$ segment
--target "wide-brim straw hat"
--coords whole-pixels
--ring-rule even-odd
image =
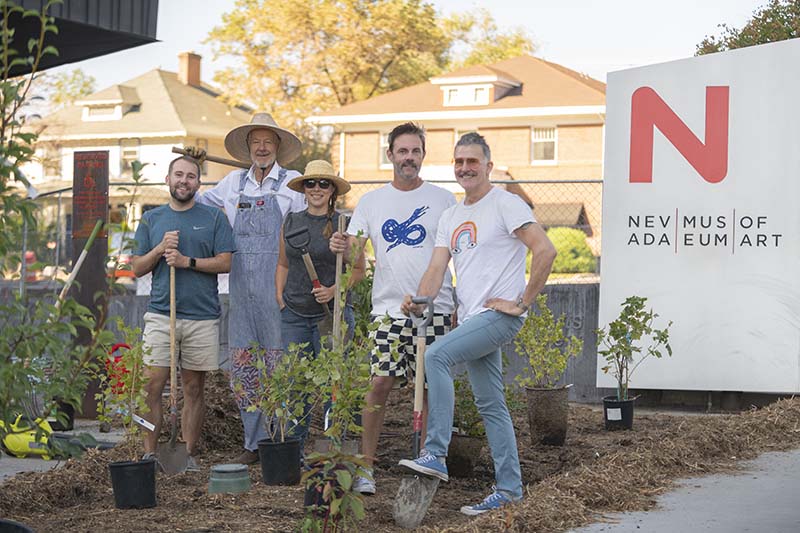
[[[294,178],[288,182],[287,187],[295,191],[303,193],[304,191],[303,181],[306,179],[326,179],[332,182],[336,188],[338,196],[346,193],[350,190],[351,186],[348,182],[336,174],[333,167],[329,162],[322,160],[313,160],[307,164],[304,174]]]
[[[238,160],[249,164],[252,163],[247,137],[250,132],[257,129],[268,129],[272,131],[279,137],[280,141],[276,156],[277,163],[284,167],[299,157],[301,153],[301,142],[297,136],[291,132],[278,126],[270,114],[266,113],[256,113],[249,124],[239,126],[231,130],[225,137],[224,145],[229,154]]]

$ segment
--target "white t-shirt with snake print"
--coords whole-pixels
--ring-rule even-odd
[[[454,195],[448,191],[424,181],[421,186],[411,191],[400,191],[390,183],[376,190],[366,193],[360,200],[354,212],[347,231],[348,235],[368,237],[375,251],[376,264],[372,295],[373,315],[381,316],[387,314],[395,318],[404,318],[400,308],[404,295],[416,293],[420,281],[428,265],[433,252],[439,219],[444,210],[456,203]],[[452,314],[454,307],[452,277],[448,268],[442,287],[434,303],[436,313]]]

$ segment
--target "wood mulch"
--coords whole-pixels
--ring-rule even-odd
[[[562,531],[596,520],[602,513],[650,509],[658,495],[670,489],[679,478],[736,469],[738,462],[768,451],[791,449],[800,445],[800,399],[787,399],[758,410],[726,415],[636,414],[633,431],[605,432],[600,411],[584,405],[570,405],[570,430],[564,447],[531,445],[523,404],[513,411],[526,493],[524,501],[503,511],[472,518],[459,514],[460,505],[478,502],[490,492],[493,481],[492,465],[487,446],[481,453],[472,477],[441,484],[423,524],[422,531],[543,531]],[[89,451],[79,460],[71,460],[58,469],[40,473],[22,473],[0,485],[0,516],[25,523],[40,533],[54,531],[88,532],[111,531],[118,533],[152,531],[219,532],[294,531],[303,517],[303,489],[299,487],[274,487],[262,485],[259,464],[250,467],[252,489],[241,495],[207,495],[208,472],[212,465],[229,462],[240,453],[242,434],[239,420],[222,376],[213,376],[207,392],[206,438],[201,461],[202,472],[157,477],[158,507],[141,510],[115,510],[107,463],[137,455],[140,451],[124,445],[106,452]],[[376,466],[378,495],[364,498],[367,517],[357,528],[374,533],[403,531],[393,524],[390,508],[404,472],[396,466],[399,459],[410,456],[412,395],[408,389],[392,393]]]

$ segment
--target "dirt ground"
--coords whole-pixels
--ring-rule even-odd
[[[633,431],[607,432],[603,429],[602,412],[587,406],[571,405],[569,434],[564,447],[531,446],[523,403],[513,411],[526,494],[523,502],[505,511],[472,518],[459,514],[459,506],[479,501],[491,491],[493,472],[487,446],[482,450],[472,477],[441,484],[423,524],[426,531],[561,531],[592,521],[605,512],[650,508],[658,495],[680,477],[736,468],[737,462],[767,451],[800,446],[800,399],[783,400],[768,407],[739,414],[693,416],[637,413]],[[210,466],[231,461],[240,451],[241,427],[222,380],[216,379],[209,392],[205,449],[200,459],[202,471],[168,477],[160,473],[157,482],[158,507],[142,510],[117,510],[114,506],[107,464],[132,452],[122,446],[108,452],[92,452],[51,472],[20,474],[0,486],[0,516],[25,523],[38,532],[138,532],[149,531],[216,532],[295,531],[303,516],[303,488],[263,486],[259,464],[250,468],[252,490],[239,496],[206,494]],[[357,530],[379,533],[402,531],[393,524],[390,508],[404,471],[396,466],[399,459],[408,457],[411,444],[411,391],[397,391],[392,394],[376,467],[378,494],[364,499],[367,516]]]

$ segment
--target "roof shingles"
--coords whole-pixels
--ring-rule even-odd
[[[462,109],[502,109],[571,106],[586,106],[605,105],[605,84],[560,65],[530,56],[522,56],[490,65],[466,68],[435,78],[440,79],[492,74],[519,81],[522,89],[482,106],[443,106],[442,85],[435,85],[430,82],[421,83],[338,108],[319,115],[318,119],[330,118],[333,123],[336,117],[407,112],[423,112]]]
[[[181,131],[185,136],[208,137],[223,137],[231,128],[250,121],[250,113],[242,108],[228,106],[216,97],[220,94],[205,84],[201,87],[186,85],[180,82],[175,73],[154,69],[122,84],[104,89],[83,99],[84,102],[110,99],[114,96],[129,101],[134,93],[142,103],[138,108],[124,113],[121,119],[104,121],[82,121],[82,103],[78,102],[46,117],[43,121],[47,126],[39,140],[80,136],[86,138],[94,136],[98,138],[117,137],[122,133],[133,136],[137,135],[154,137],[162,133],[170,137]]]

